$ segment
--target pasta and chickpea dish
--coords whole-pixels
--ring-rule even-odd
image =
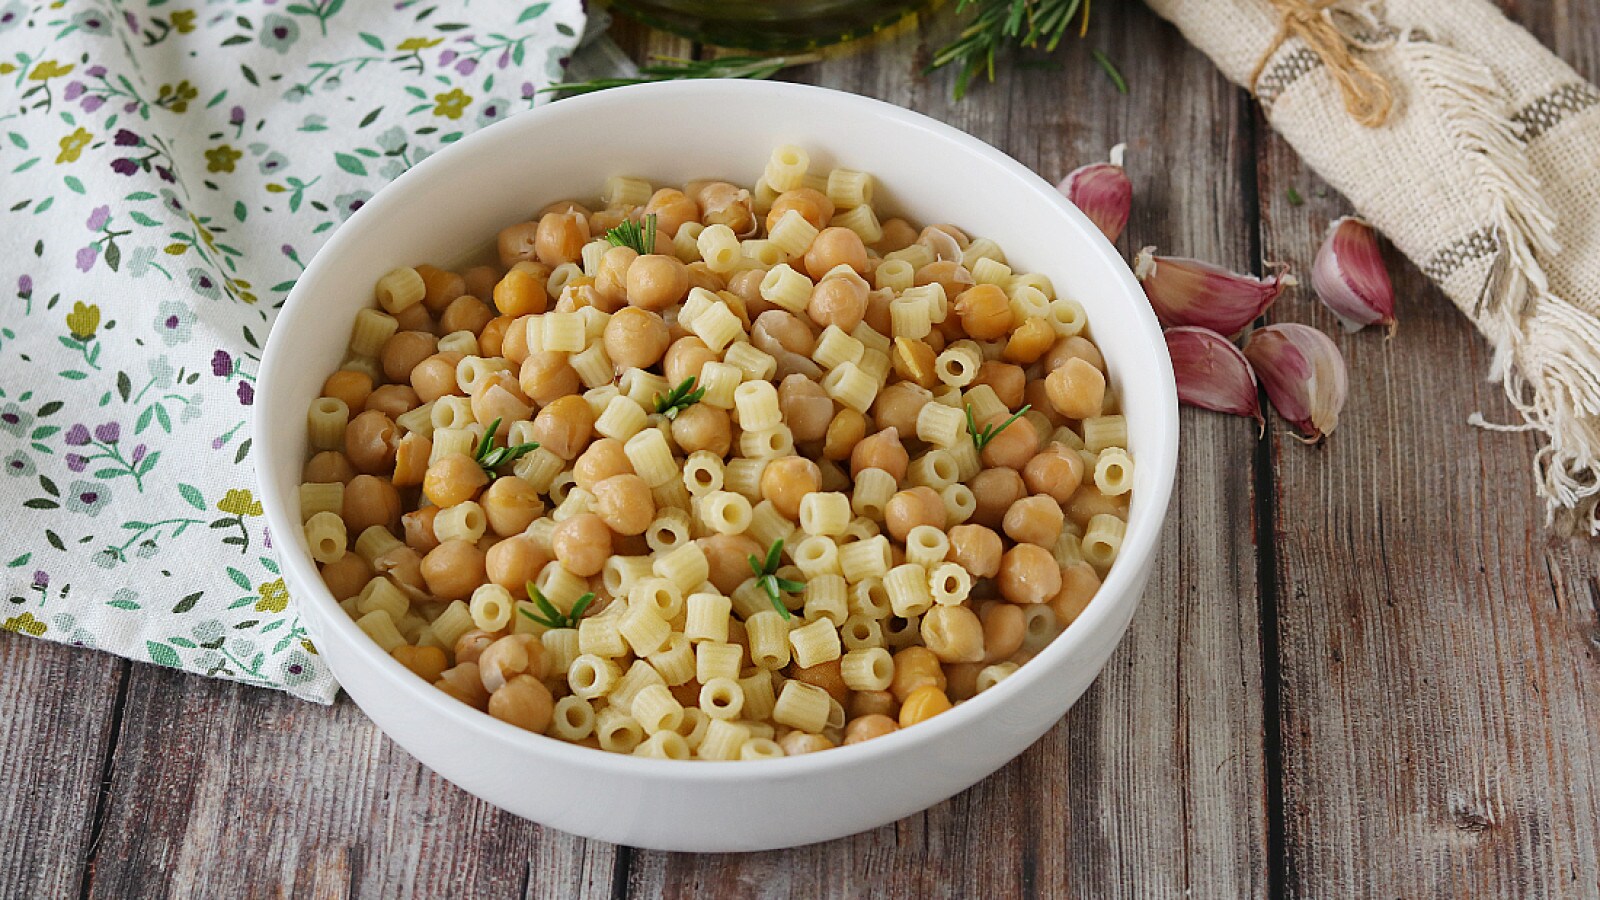
[[[425,265],[391,271],[376,284],[376,306],[358,313],[346,360],[309,409],[310,453],[299,494],[307,543],[334,598],[387,654],[448,695],[521,728],[608,751],[671,759],[748,760],[799,754],[867,740],[926,720],[1006,679],[1084,610],[1120,550],[1133,475],[1125,427],[1080,306],[1040,275],[1012,271],[999,244],[944,224],[922,228],[874,213],[872,177],[840,168],[815,173],[800,147],[775,149],[754,189],[714,180],[660,189],[634,177],[610,177],[596,209],[565,200],[498,234],[498,262],[454,272]]]

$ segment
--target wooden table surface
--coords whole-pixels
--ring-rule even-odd
[[[390,743],[347,699],[328,709],[285,696],[6,634],[0,652],[0,893],[9,896],[655,896],[1160,896],[1445,897],[1600,896],[1600,558],[1595,544],[1548,535],[1530,488],[1531,437],[1474,430],[1467,417],[1514,418],[1499,389],[1483,380],[1490,352],[1468,324],[1410,265],[1393,258],[1401,321],[1398,337],[1335,335],[1350,364],[1351,401],[1331,442],[1307,449],[1273,426],[1261,441],[1247,421],[1184,410],[1182,463],[1157,573],[1128,635],[1097,682],[1058,727],[992,778],[926,812],[851,839],[784,852],[712,857],[648,852],[578,839],[507,815],[446,784]],[[923,76],[925,60],[953,31],[948,5],[920,28],[904,27],[790,73],[794,79],[888,99],[946,121],[996,145],[1052,180],[1125,140],[1137,200],[1123,250],[1147,244],[1246,270],[1282,258],[1305,272],[1328,220],[1349,210],[1270,131],[1253,103],[1140,4],[1099,2],[1087,40],[1069,40],[1052,67],[1009,67],[961,103],[949,100],[949,75]],[[1600,14],[1589,0],[1506,3],[1509,12],[1591,79],[1600,78]],[[682,55],[695,47],[623,24],[617,37],[631,52]],[[1334,328],[1331,318],[1305,290],[1280,301],[1271,316]],[[1088,58],[1094,47],[1116,60],[1132,89],[1120,96]]]

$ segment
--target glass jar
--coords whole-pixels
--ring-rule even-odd
[[[788,52],[809,50],[863,36],[893,24],[912,11],[927,4],[930,0],[611,0],[614,8],[651,26],[714,45],[767,52]]]

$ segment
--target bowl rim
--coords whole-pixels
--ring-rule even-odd
[[[445,147],[377,191],[317,252],[284,302],[279,321],[313,305],[308,297],[325,273],[364,241],[366,225],[398,210],[408,192],[450,174],[491,136],[502,141],[516,130],[542,127],[546,121],[581,116],[597,110],[687,98],[705,103],[732,94],[760,97],[770,105],[827,103],[928,133],[1022,183],[1042,203],[1054,207],[1083,249],[1111,267],[1123,285],[1132,314],[1118,326],[1140,329],[1159,387],[1170,401],[1159,405],[1157,439],[1139,453],[1157,467],[1157,478],[1142,491],[1149,513],[1128,526],[1118,560],[1085,610],[1035,657],[998,685],[917,726],[854,745],[841,745],[826,752],[761,760],[701,761],[666,760],[606,752],[526,731],[467,705],[424,683],[367,637],[333,599],[310,560],[286,497],[276,489],[272,475],[285,454],[300,455],[258,414],[254,424],[258,480],[270,527],[291,540],[280,540],[282,563],[295,584],[295,603],[317,607],[310,625],[330,627],[357,648],[347,664],[373,667],[408,700],[480,738],[513,745],[562,765],[689,781],[741,783],[800,777],[903,753],[992,714],[1029,685],[1045,678],[1107,621],[1141,600],[1136,583],[1155,551],[1175,481],[1179,430],[1175,379],[1159,325],[1126,261],[1087,217],[1041,177],[1003,151],[932,117],[879,100],[823,87],[782,82],[700,78],[621,87],[562,100],[519,113]],[[271,330],[260,368],[258,413],[273,406],[277,371],[294,366],[294,344],[281,336],[287,331],[279,324]]]

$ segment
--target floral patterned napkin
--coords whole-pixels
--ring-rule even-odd
[[[145,0],[0,1],[0,599],[0,628],[330,701],[337,687],[304,634],[279,571],[253,484],[250,437],[255,368],[275,311],[316,247],[378,188],[443,145],[537,101],[572,53],[586,20],[580,1]]]

